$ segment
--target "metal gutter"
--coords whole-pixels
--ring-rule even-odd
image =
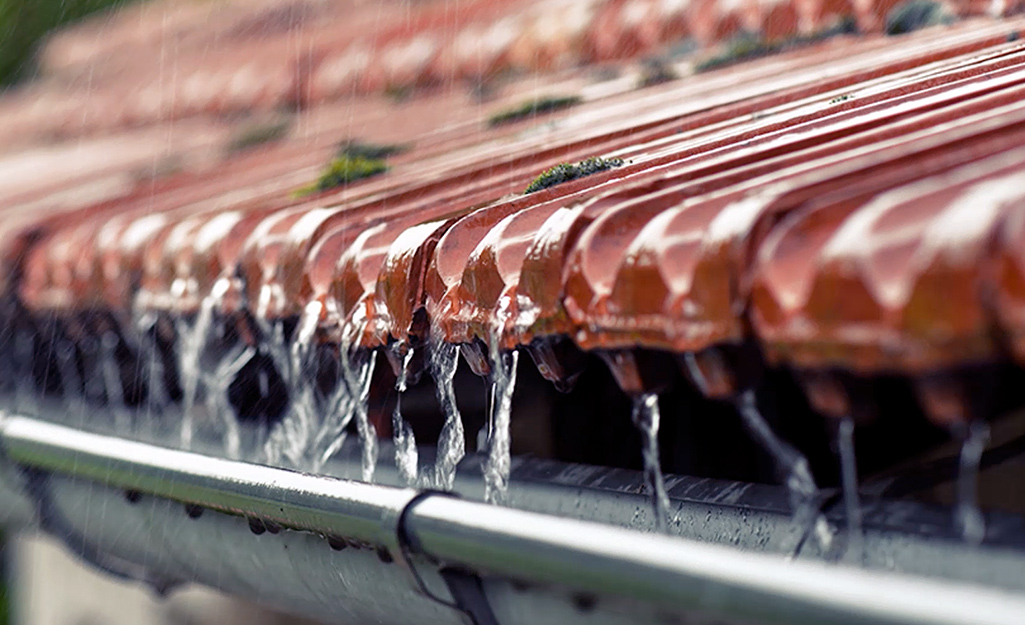
[[[644,621],[662,614],[716,618],[727,622],[918,623],[1018,623],[1025,612],[1025,596],[993,590],[780,558],[582,521],[462,500],[450,496],[330,478],[214,458],[81,431],[24,417],[7,417],[0,426],[5,457],[16,465],[53,474],[64,499],[64,515],[76,512],[66,501],[78,497],[78,506],[90,507],[83,479],[117,489],[134,491],[299,530],[343,538],[351,545],[375,548],[379,562],[406,561],[442,601],[451,601],[437,575],[439,563],[484,575],[485,596],[494,585],[492,576],[569,594],[584,606],[597,601],[646,606],[627,620]],[[158,553],[134,554],[151,562],[159,561]],[[279,572],[269,568],[255,573],[279,578]],[[209,574],[198,580],[216,584]]]

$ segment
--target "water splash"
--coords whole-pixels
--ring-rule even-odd
[[[445,416],[445,421],[439,437],[433,480],[434,487],[445,490],[453,490],[457,466],[465,455],[465,435],[461,415],[457,406],[454,387],[454,378],[458,364],[459,350],[457,346],[443,341],[441,333],[432,329],[430,345],[429,360],[430,372],[435,381],[437,398]]]
[[[778,474],[788,489],[793,516],[793,522],[798,534],[793,537],[793,544],[784,544],[784,551],[793,554],[803,543],[805,529],[811,527],[821,547],[826,550],[831,543],[832,535],[827,522],[819,512],[816,500],[818,493],[818,488],[811,473],[806,457],[776,435],[757,408],[754,391],[749,389],[740,394],[736,404],[746,429],[769,454],[773,458]]]
[[[955,521],[965,540],[972,544],[980,544],[985,536],[985,521],[978,505],[977,484],[982,456],[989,439],[989,426],[983,421],[973,421],[969,424],[967,435],[962,445],[957,486],[957,504],[955,512]]]
[[[398,395],[392,417],[393,437],[395,449],[395,462],[402,480],[410,486],[416,485],[418,474],[418,453],[414,434],[410,425],[403,419],[401,411],[402,397],[407,389],[408,374],[414,352],[413,348],[409,347],[404,356],[396,385]]]
[[[861,564],[863,560],[863,544],[862,513],[858,490],[858,479],[854,440],[854,432],[855,428],[853,419],[846,417],[840,422],[837,438],[841,468],[843,495],[847,520],[847,548],[846,559]]]
[[[652,499],[653,513],[657,531],[667,532],[670,514],[670,505],[661,468],[659,450],[658,437],[660,422],[660,415],[657,393],[644,393],[633,399],[632,421],[642,434],[643,442],[642,451],[645,481]]]

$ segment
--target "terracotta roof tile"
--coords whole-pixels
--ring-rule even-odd
[[[459,345],[475,372],[487,374],[486,345],[528,349],[547,378],[563,384],[575,374],[574,348],[598,352],[630,393],[660,388],[671,362],[704,394],[725,398],[754,383],[763,365],[794,367],[816,407],[836,417],[859,411],[848,392],[852,378],[896,372],[911,377],[928,414],[941,424],[975,416],[968,392],[944,377],[972,364],[1025,356],[1025,261],[1021,254],[1021,193],[1013,183],[1023,163],[1025,52],[1007,36],[1023,21],[970,20],[902,37],[843,36],[641,90],[623,80],[593,86],[577,65],[647,56],[686,35],[708,44],[757,29],[770,41],[795,32],[812,36],[850,14],[876,29],[891,3],[594,1],[501,3],[479,0],[451,11],[448,3],[425,3],[407,16],[387,2],[373,18],[362,5],[294,4],[285,10],[259,4],[214,21],[207,9],[174,10],[160,3],[56,37],[44,58],[48,81],[0,98],[1,119],[34,151],[6,147],[0,201],[4,285],[30,315],[71,332],[104,332],[105,324],[192,317],[215,290],[225,295],[214,313],[244,341],[258,341],[271,324],[292,328],[303,314],[316,313],[318,341],[374,348],[441,339]],[[315,180],[343,141],[361,139],[408,144],[381,175],[313,194],[296,193]],[[511,79],[495,102],[479,103],[451,89],[427,90],[402,103],[356,94],[408,86],[437,87],[513,68],[551,72],[540,79]],[[281,136],[248,150],[231,151],[228,140],[245,127],[220,115],[283,106],[298,108]],[[551,166],[595,156],[622,158],[622,165],[524,195],[530,181]],[[580,95],[571,108],[504,124],[488,124],[489,116],[540,96]],[[153,73],[156,44],[132,33],[136,27],[168,41],[211,44],[207,52],[181,51],[171,81]],[[139,176],[169,144],[158,132],[131,127],[169,120],[182,170]],[[99,79],[77,109],[54,95],[93,63]],[[110,136],[39,147],[46,131],[81,136],[102,129]]]

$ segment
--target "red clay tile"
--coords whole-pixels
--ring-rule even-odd
[[[864,376],[900,372],[915,378],[926,410],[937,422],[947,424],[975,416],[956,377],[959,368],[1000,360],[987,294],[994,286],[993,238],[1007,210],[1019,200],[1010,183],[1025,165],[1025,153],[1019,150],[984,160],[985,151],[1009,146],[1001,140],[952,146],[951,151],[966,149],[978,162],[883,194],[869,201],[813,202],[780,225],[761,248],[752,294],[752,320],[770,361],[784,362],[815,375],[805,376],[810,396],[822,412],[840,417],[868,411],[864,406],[853,407],[843,381],[828,379],[831,371],[841,370]],[[940,376],[946,389],[938,393]]]

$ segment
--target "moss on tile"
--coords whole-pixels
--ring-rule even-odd
[[[577,163],[561,163],[545,171],[532,181],[523,193],[529,194],[573,180],[618,167],[623,166],[624,162],[621,158],[613,158],[609,159],[597,157],[592,157]]]
[[[695,65],[695,72],[699,73],[733,65],[741,62],[763,57],[811,44],[820,42],[839,35],[856,33],[858,28],[855,20],[851,15],[840,19],[829,28],[807,35],[797,35],[788,38],[769,41],[760,34],[748,31],[741,32],[728,41],[719,53]]]
[[[381,159],[368,158],[360,156],[350,156],[346,155],[334,158],[315,183],[298,191],[297,196],[303,196],[326,191],[355,181],[372,177],[385,173],[389,168],[386,162]]]
[[[695,72],[703,72],[732,65],[738,63],[778,52],[782,49],[781,44],[768,42],[762,38],[760,34],[749,32],[741,32],[728,41],[722,51],[718,54],[698,63],[695,67]]]
[[[386,159],[407,152],[412,146],[408,144],[380,144],[369,142],[365,142],[358,140],[348,140],[340,143],[336,155],[339,157],[349,157],[354,158],[361,157],[367,159]]]
[[[560,96],[556,97],[547,97],[525,102],[519,105],[497,113],[489,118],[489,125],[493,127],[525,119],[538,115],[566,109],[579,104],[582,99],[578,96]]]

